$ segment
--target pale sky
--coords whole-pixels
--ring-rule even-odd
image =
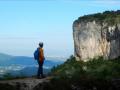
[[[0,52],[12,55],[23,56],[33,56],[33,53],[38,44],[39,41],[43,41],[45,46],[44,45],[45,55],[47,56],[51,56],[68,57],[74,53],[74,46],[72,32],[73,34],[72,28],[72,24],[74,20],[83,15],[85,15],[95,13],[102,12],[106,10],[116,10],[120,9],[120,1],[118,0],[0,0]]]

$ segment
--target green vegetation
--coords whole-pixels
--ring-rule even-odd
[[[105,22],[109,24],[110,25],[116,25],[116,23],[120,23],[120,10],[116,10],[118,11],[106,11],[102,13],[98,13],[89,15],[85,15],[81,17],[77,18],[79,19],[75,21],[78,22],[86,22],[90,21],[90,22],[95,20],[97,22],[101,24],[101,23]]]
[[[63,64],[53,68],[51,72],[54,77],[52,81],[51,79],[51,83],[52,84],[48,85],[51,90],[56,90],[57,87],[57,90],[89,90],[111,90],[116,89],[115,85],[113,83],[114,80],[118,80],[120,77],[120,58],[113,60],[105,60],[101,57],[100,57],[96,59],[91,59],[90,61],[86,62],[80,61],[76,61],[74,57],[72,56]]]
[[[7,73],[2,76],[4,77],[0,77],[0,80],[10,80],[19,79],[23,79],[28,77],[21,74],[20,76],[14,76],[9,73]]]
[[[12,79],[14,77],[9,73],[7,73],[3,75],[3,79],[6,80]]]

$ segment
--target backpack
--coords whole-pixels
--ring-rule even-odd
[[[35,50],[34,54],[34,58],[35,60],[39,60],[39,49],[38,49],[36,50]]]

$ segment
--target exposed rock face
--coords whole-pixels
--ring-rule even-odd
[[[83,21],[84,22],[79,22],[77,19],[73,24],[73,32],[74,42],[75,52],[75,56],[77,59],[78,60],[84,60],[84,61],[89,59],[90,58],[94,58],[98,56],[102,56],[106,59],[112,59],[116,58],[120,56],[120,23],[118,23],[114,25],[108,25],[108,23],[99,23],[94,20],[92,21],[85,22]]]
[[[46,87],[50,80],[49,76],[48,78],[42,79],[29,78],[23,79],[10,80],[0,81],[0,90],[46,90]]]

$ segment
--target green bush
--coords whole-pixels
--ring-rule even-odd
[[[88,62],[78,61],[77,62],[73,56],[71,56],[70,59],[69,59],[63,64],[53,68],[51,72],[54,77],[52,81],[51,80],[52,85],[50,87],[54,90],[56,90],[55,87],[59,87],[58,90],[73,90],[73,87],[80,88],[82,89],[80,90],[86,90],[90,89],[93,90],[95,88],[99,90],[106,90],[113,89],[114,87],[113,83],[112,85],[112,80],[120,78],[120,62],[119,58],[112,60],[105,60],[101,57],[89,60]]]
[[[86,22],[91,21],[89,22],[96,21],[97,23],[101,23],[105,22],[109,24],[110,25],[117,25],[115,24],[120,23],[120,10],[116,10],[118,11],[106,11],[102,13],[98,13],[94,14],[86,15],[83,16],[78,18],[79,19],[75,21],[80,22]]]

